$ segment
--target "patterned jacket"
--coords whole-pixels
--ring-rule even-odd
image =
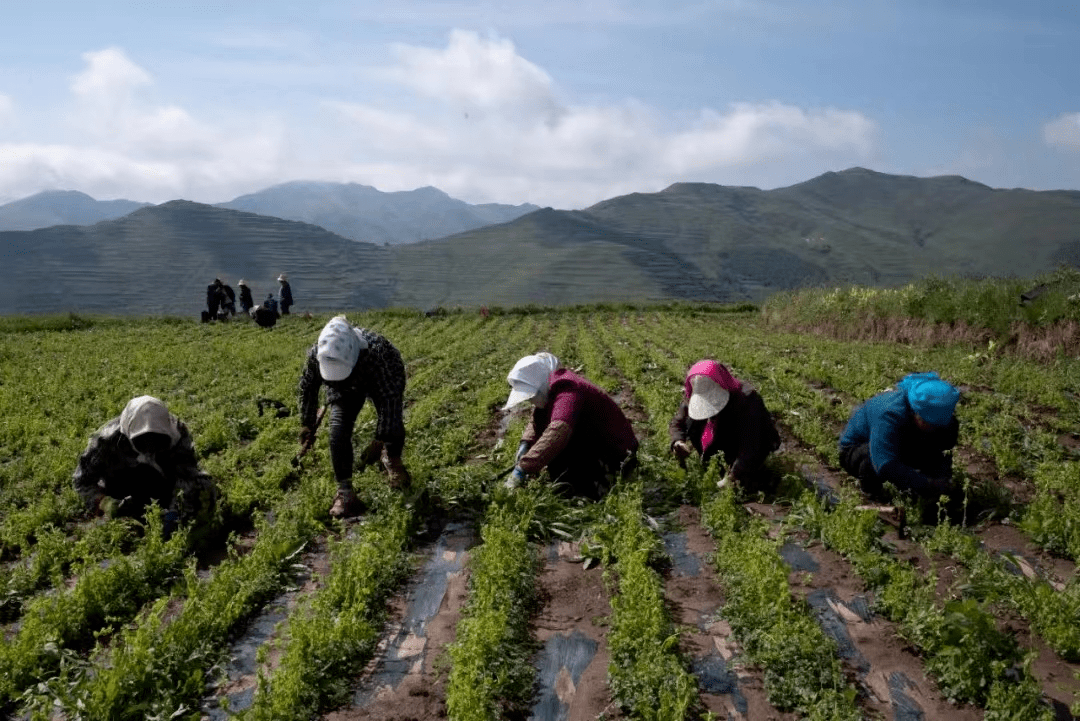
[[[74,487],[90,509],[95,508],[103,495],[121,500],[120,511],[122,515],[137,515],[150,500],[156,500],[163,509],[178,512],[181,522],[195,519],[208,520],[213,511],[217,498],[217,489],[210,476],[199,469],[190,432],[184,423],[172,416],[179,437],[169,449],[152,457],[139,454],[121,430],[119,416],[108,422],[91,437],[73,475]]]
[[[403,399],[406,381],[405,367],[399,351],[384,337],[367,329],[355,328],[369,346],[361,351],[352,372],[345,380],[333,382],[322,379],[317,358],[317,344],[310,348],[299,384],[299,402],[301,422],[304,427],[313,428],[317,414],[319,391],[322,384],[327,386],[326,399],[331,404],[354,402],[359,404],[369,397],[375,406],[378,418],[375,437],[379,440],[390,441],[404,438]]]

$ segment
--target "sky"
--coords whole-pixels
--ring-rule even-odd
[[[15,0],[0,5],[0,204],[50,189],[79,190],[94,197],[159,203],[178,198],[216,204],[290,180],[355,182],[389,192],[432,186],[469,203],[523,203],[574,210],[625,193],[659,191],[676,182],[705,182],[772,189],[855,166],[919,177],[956,174],[997,188],[1080,189],[1080,7],[1072,0],[495,0],[296,1],[232,0],[228,2]]]

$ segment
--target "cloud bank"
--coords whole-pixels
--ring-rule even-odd
[[[388,64],[369,73],[389,90],[392,101],[368,104],[328,97],[322,103],[322,126],[313,130],[281,110],[281,120],[244,114],[240,108],[213,117],[233,117],[229,123],[199,117],[199,112],[152,99],[168,92],[118,47],[84,53],[84,68],[71,80],[68,134],[63,138],[17,143],[0,141],[0,197],[21,197],[48,188],[74,188],[101,198],[120,197],[157,202],[179,197],[215,203],[289,179],[314,179],[361,182],[389,191],[432,185],[465,200],[581,207],[621,193],[658,190],[680,180],[773,186],[803,180],[822,171],[864,163],[876,154],[879,130],[873,120],[856,111],[829,107],[804,108],[779,101],[734,103],[724,108],[703,108],[678,119],[632,99],[607,104],[574,102],[545,70],[522,56],[510,40],[454,29],[444,48],[392,45]],[[0,94],[0,129],[16,121],[15,101]],[[1047,128],[1047,142],[1068,142],[1068,128]]]
[[[1044,139],[1049,145],[1067,150],[1080,151],[1080,112],[1063,115],[1044,125],[1043,132]]]

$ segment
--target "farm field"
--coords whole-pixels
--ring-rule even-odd
[[[329,316],[287,316],[270,332],[244,321],[206,325],[185,320],[96,318],[0,319],[0,716],[16,719],[624,719],[1070,719],[1080,708],[1080,360],[1031,361],[966,345],[931,346],[847,341],[777,330],[757,310],[695,306],[601,306],[556,310],[529,308],[428,317],[399,310],[347,314],[349,320],[385,335],[399,348],[407,366],[405,462],[413,477],[412,490],[392,492],[378,469],[358,467],[353,482],[370,509],[362,518],[334,522],[327,513],[335,489],[324,427],[300,465],[296,389],[306,351]],[[542,478],[512,492],[493,478],[510,465],[526,416],[499,412],[509,390],[504,376],[519,356],[545,349],[610,392],[630,417],[642,443],[639,470],[598,503],[563,498]],[[209,541],[180,533],[163,542],[157,524],[89,518],[71,486],[71,473],[92,432],[142,393],[159,396],[192,431],[199,461],[221,486],[221,528]],[[873,508],[838,466],[836,441],[853,407],[910,372],[934,369],[962,389],[953,476],[968,489],[963,506],[941,509],[906,501],[906,533]],[[716,358],[757,387],[781,429],[783,447],[769,460],[777,491],[752,497],[717,488],[718,468],[680,468],[668,452],[667,424],[679,404],[684,370],[705,356]],[[366,406],[357,425],[357,446],[374,432],[375,412]],[[287,418],[260,409],[265,398],[286,404]]]

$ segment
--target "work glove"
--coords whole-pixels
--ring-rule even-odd
[[[310,427],[302,426],[300,433],[300,443],[302,447],[306,447],[313,441],[314,433]]]
[[[733,486],[735,483],[734,479],[731,473],[726,473],[717,483],[717,488],[722,489],[728,486]]]
[[[384,445],[382,441],[377,440],[373,440],[361,454],[361,462],[365,465],[370,465],[380,461]]]
[[[515,467],[503,485],[508,489],[512,490],[521,486],[527,481],[527,477],[524,471],[519,467]]]
[[[120,502],[116,499],[107,495],[102,495],[95,504],[97,514],[106,518],[111,519],[115,517],[120,506]]]
[[[531,445],[526,441],[521,441],[518,447],[515,457],[515,463],[518,463],[528,450]]]
[[[179,525],[179,513],[175,510],[169,510],[164,513],[163,520],[162,535],[165,540],[169,540]]]
[[[678,461],[683,461],[690,456],[693,451],[693,446],[687,441],[681,440],[673,443],[672,446],[672,450]]]

